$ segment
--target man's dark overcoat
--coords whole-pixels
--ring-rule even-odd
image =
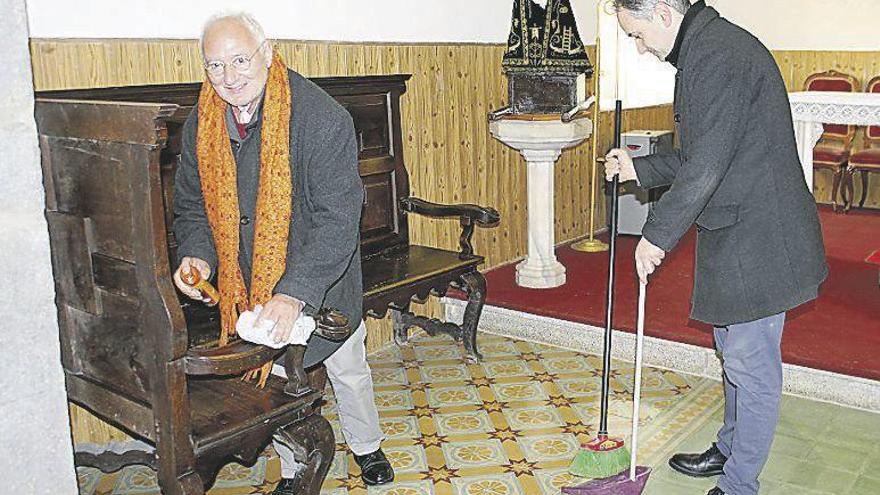
[[[696,4],[697,12],[684,24],[670,59],[677,68],[674,109],[680,147],[676,151],[634,159],[639,183],[646,188],[672,184],[650,212],[642,234],[648,241],[669,253],[694,222],[697,226],[697,249],[691,318],[719,326],[752,321],[791,309],[816,297],[818,287],[828,273],[816,204],[806,184],[796,146],[788,95],[780,71],[769,51],[754,36],[719,16],[715,9]]]
[[[293,71],[288,71],[291,93],[290,160],[292,183],[292,219],[289,233],[286,271],[273,291],[295,297],[305,303],[307,314],[325,306],[341,311],[355,327],[361,323],[363,294],[359,244],[359,228],[363,198],[363,186],[358,172],[357,149],[352,118],[342,106],[315,84]],[[217,255],[204,206],[196,153],[198,108],[194,108],[184,127],[181,158],[175,180],[174,205],[175,218],[174,231],[179,244],[178,257],[193,256],[207,261],[215,273],[217,269]],[[231,109],[227,108],[227,127],[232,152],[236,162],[239,206],[241,216],[239,264],[246,284],[250,283],[257,192],[259,183],[262,111],[261,103],[242,138],[238,133]],[[340,345],[320,338],[311,338],[305,357],[305,366],[310,366],[329,356]]]

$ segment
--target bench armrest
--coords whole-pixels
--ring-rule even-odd
[[[475,223],[483,227],[493,226],[500,221],[500,215],[494,208],[468,204],[448,205],[433,203],[414,197],[400,199],[399,205],[402,210],[409,213],[415,213],[433,218],[459,217],[462,232],[460,236],[459,243],[461,250],[459,257],[464,259],[474,255],[471,240]]]

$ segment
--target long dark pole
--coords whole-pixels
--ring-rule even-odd
[[[611,360],[612,342],[612,325],[613,297],[618,219],[619,175],[615,173],[611,185],[611,215],[609,250],[609,264],[604,341],[600,415],[599,436],[607,436],[608,432],[607,426]],[[622,105],[621,100],[615,100],[614,142],[613,148],[617,149],[621,148]]]

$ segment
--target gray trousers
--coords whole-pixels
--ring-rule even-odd
[[[724,377],[725,401],[724,423],[718,434],[717,448],[728,458],[717,484],[728,495],[758,495],[759,486],[758,477],[767,460],[778,420],[782,386],[782,365],[780,344],[785,320],[785,312],[750,322],[715,328],[714,332],[716,348],[721,357]]]
[[[334,392],[342,433],[349,447],[354,454],[363,455],[377,450],[384,436],[380,428],[378,411],[374,401],[373,385],[371,371],[367,362],[365,344],[366,328],[363,320],[358,328],[345,343],[324,361],[328,373],[328,377]],[[292,450],[274,440],[273,445],[281,460],[282,478],[291,478],[304,466],[296,462]]]

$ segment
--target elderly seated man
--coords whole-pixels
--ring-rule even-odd
[[[181,281],[181,272],[196,269],[206,280],[216,271],[220,296],[221,324],[228,330],[233,328],[240,308],[263,304],[259,319],[275,324],[270,337],[277,342],[287,341],[300,312],[327,307],[337,308],[352,322],[361,322],[354,334],[324,361],[336,396],[342,432],[368,486],[389,483],[395,475],[380,446],[383,437],[374,400],[370,369],[366,361],[359,240],[359,228],[363,191],[357,168],[357,150],[352,120],[348,112],[315,84],[286,67],[264,35],[261,26],[248,14],[225,14],[212,17],[203,28],[201,46],[207,78],[197,105],[184,126],[181,160],[175,181],[174,230],[179,242],[180,264],[173,277],[180,291],[200,301],[199,293]],[[273,494],[294,495],[304,465],[296,462],[292,451],[278,441],[274,442],[282,464],[282,479]]]

